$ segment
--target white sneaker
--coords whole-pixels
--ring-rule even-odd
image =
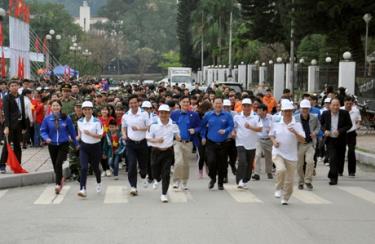
[[[102,190],[102,184],[101,183],[97,183],[96,190],[97,193],[100,193]]]
[[[182,190],[188,190],[188,188],[187,183],[182,183]]]
[[[114,176],[113,180],[114,179],[115,180],[119,180],[119,176]]]
[[[281,200],[281,204],[284,205],[288,205],[288,200],[287,200],[283,198]]]
[[[166,203],[168,203],[168,199],[167,195],[161,195],[160,200],[161,198],[161,202]]]
[[[275,198],[280,198],[282,194],[282,191],[280,190],[276,190],[274,194]]]
[[[101,177],[105,177],[106,176],[106,172],[104,170],[101,174]]]
[[[238,188],[241,189],[245,189],[246,185],[241,179],[238,184]]]
[[[78,193],[77,195],[80,197],[85,198],[87,197],[87,194],[85,189],[81,189]]]
[[[159,182],[156,180],[154,180],[152,187],[154,190],[157,190],[159,185]]]
[[[176,189],[180,188],[179,187],[179,182],[177,181],[176,180],[173,184],[173,188]]]
[[[148,188],[149,182],[148,184],[148,179],[146,178],[144,179],[143,180],[143,186],[144,188]]]
[[[107,177],[111,177],[112,175],[112,174],[111,170],[106,170],[105,173]]]
[[[131,187],[130,194],[130,195],[135,196],[139,195],[138,194],[137,189],[135,187]]]
[[[119,165],[119,169],[120,171],[123,167],[122,163],[120,163]]]

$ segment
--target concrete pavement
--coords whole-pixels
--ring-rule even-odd
[[[26,174],[13,174],[7,166],[7,174],[0,174],[0,189],[4,189],[14,187],[18,187],[38,184],[49,183],[54,182],[54,178],[53,167],[46,147],[42,148],[33,148],[29,147],[29,148],[22,151],[22,167],[26,169],[30,173]],[[69,174],[68,166],[69,166],[67,161],[63,167],[64,171],[64,175],[68,176]],[[1,146],[0,150],[2,150]]]
[[[233,186],[234,178],[231,174],[229,184],[225,184],[225,191],[207,190],[208,178],[201,180],[197,178],[197,167],[191,164],[191,179],[188,192],[169,190],[170,203],[162,204],[159,199],[161,189],[153,190],[150,185],[146,190],[142,186],[138,187],[140,195],[136,197],[129,197],[126,175],[122,172],[119,182],[109,178],[103,178],[103,191],[97,195],[95,191],[95,180],[89,177],[88,188],[88,198],[84,200],[78,198],[76,194],[79,188],[78,182],[68,182],[61,196],[56,197],[53,192],[53,184],[49,184],[17,188],[0,191],[0,237],[0,243],[165,243],[212,244],[231,243],[283,243],[287,244],[300,243],[365,243],[373,243],[375,236],[373,229],[375,222],[375,173],[373,169],[358,169],[357,178],[340,177],[338,186],[329,186],[326,176],[328,167],[318,165],[317,175],[314,179],[314,192],[301,191],[296,189],[288,206],[281,206],[279,200],[273,197],[274,180],[268,180],[263,174],[260,181],[250,181],[249,191],[239,191]]]

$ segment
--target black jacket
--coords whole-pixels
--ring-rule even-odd
[[[7,94],[3,99],[4,120],[4,125],[5,127],[9,127],[9,129],[14,129],[21,125],[22,129],[26,129],[25,108],[24,97],[20,95],[22,111],[19,111],[19,109],[16,101],[16,97],[11,94]]]
[[[348,130],[352,127],[352,123],[349,112],[345,110],[340,109],[339,111],[338,124],[338,130],[339,134],[338,138],[339,140],[344,139],[346,138],[346,134]],[[324,111],[322,115],[320,120],[321,124],[321,129],[323,132],[327,130],[330,131],[331,129],[331,112],[327,110],[328,111]]]

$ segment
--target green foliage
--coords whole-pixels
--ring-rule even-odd
[[[168,70],[168,67],[181,67],[182,65],[180,61],[180,57],[178,52],[174,51],[169,51],[162,54],[162,60],[160,64],[159,63],[159,67],[163,69],[164,71]]]
[[[326,37],[324,35],[318,34],[313,34],[307,36],[303,38],[297,50],[297,55],[298,57],[302,57],[308,60],[315,59],[316,59],[322,62],[324,61],[325,57],[327,57],[326,41]]]

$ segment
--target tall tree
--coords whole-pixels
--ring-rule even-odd
[[[191,19],[192,11],[196,8],[197,0],[181,0],[178,2],[177,23],[177,35],[180,46],[180,53],[181,61],[184,66],[191,67],[195,68],[199,66],[195,60],[196,60],[193,54],[192,34],[192,30]]]

